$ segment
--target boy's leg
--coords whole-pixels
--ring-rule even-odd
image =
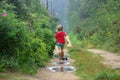
[[[58,48],[59,56],[59,60],[62,60],[63,58],[63,45],[62,44],[58,44]]]
[[[63,58],[62,57],[61,46],[59,49],[59,64],[62,64],[62,60]]]
[[[64,50],[63,52],[64,45],[60,44],[58,44],[58,46],[59,58],[60,63],[62,63],[62,62],[64,55]]]
[[[63,61],[64,55],[64,49],[65,48],[61,47],[61,57]]]
[[[59,52],[60,60],[64,59],[63,58],[63,55],[62,48],[60,48],[60,54]]]
[[[58,47],[59,56],[59,60],[62,60],[61,51],[61,47]]]

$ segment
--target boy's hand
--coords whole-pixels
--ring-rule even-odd
[[[68,40],[67,43],[68,44],[69,44]]]

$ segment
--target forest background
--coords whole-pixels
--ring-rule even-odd
[[[77,46],[77,44],[82,46],[80,47],[93,48],[98,48],[111,51],[114,52],[120,53],[120,19],[120,1],[118,0],[69,0],[68,7],[68,14],[69,30],[72,34],[71,35],[72,37],[74,33],[75,38],[71,38],[75,40],[73,41]]]

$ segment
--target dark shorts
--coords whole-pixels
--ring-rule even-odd
[[[60,47],[64,47],[64,44],[61,43],[57,43],[57,46]]]

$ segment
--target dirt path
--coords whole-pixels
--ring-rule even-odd
[[[46,68],[40,69],[38,72],[38,74],[32,77],[32,80],[78,80],[78,78],[79,77],[75,76],[74,72],[67,72],[61,71],[57,72],[53,72],[48,69],[47,70],[48,67],[61,66],[72,66],[72,63],[75,61],[73,60],[69,57],[67,62],[71,63],[67,65],[60,64],[56,65],[57,64],[53,64],[54,62],[59,61],[59,59],[54,57],[52,60],[51,58],[51,60],[46,67]],[[69,36],[67,36],[68,41],[69,41],[69,45],[66,46],[71,47],[72,46],[70,40],[69,40]],[[58,52],[58,50],[56,46],[54,52],[56,55]],[[65,49],[64,52],[65,54],[68,53],[67,49]]]
[[[5,78],[1,79],[0,80],[79,80],[77,76],[75,76],[74,72],[63,72],[61,71],[57,72],[53,72],[48,69],[48,67],[61,66],[63,66],[62,64],[56,65],[57,64],[53,64],[53,62],[60,61],[56,58],[55,58],[51,59],[51,60],[47,65],[45,68],[39,69],[37,74],[33,76],[31,75],[26,75],[18,73],[2,73],[2,75],[6,75],[4,76],[11,75],[9,76],[14,78],[10,79],[3,79]],[[69,65],[71,66],[74,61],[75,60],[73,60],[69,58],[68,62],[70,62],[70,64],[64,66],[70,66]],[[67,50],[64,51],[67,53]]]
[[[50,60],[50,61],[45,68],[39,69],[37,74],[33,76],[31,75],[27,75],[16,73],[2,73],[3,76],[4,74],[9,76],[10,75],[14,77],[13,79],[0,79],[1,80],[81,80],[76,76],[75,76],[74,72],[61,72],[63,71],[59,72],[53,72],[48,69],[48,67],[61,66],[60,64],[58,65],[52,63],[60,60],[57,59],[59,58],[54,58]],[[88,51],[93,53],[98,54],[103,57],[104,57],[104,61],[103,63],[108,66],[114,68],[120,68],[120,55],[114,54],[110,52],[102,50],[94,49],[88,49]],[[69,57],[68,62],[69,62],[71,63],[66,66],[70,66],[68,65],[72,66],[72,63],[75,61],[73,60],[70,58]],[[54,51],[54,53],[58,53],[57,47]],[[69,53],[68,52],[65,48],[65,53]]]
[[[120,55],[111,53],[111,52],[106,51],[102,50],[94,49],[89,49],[87,50],[93,53],[101,55],[103,58],[104,56],[104,62],[103,63],[108,66],[114,68],[120,68]]]
[[[39,70],[38,74],[33,77],[38,79],[35,80],[78,80],[78,79],[74,74],[74,72],[53,72],[48,69],[47,68],[48,67],[54,66],[52,67],[57,66],[62,66],[60,65],[56,65],[52,63],[58,61],[58,59],[57,58],[53,58],[48,64],[46,67],[46,68],[43,69]],[[72,65],[73,62],[75,61],[69,58],[69,60],[67,60],[72,64],[70,64],[68,65]],[[65,50],[65,53],[67,53],[67,50]],[[56,50],[55,52],[57,52]]]
[[[57,58],[53,58],[48,64],[46,67],[46,68],[39,70],[38,74],[35,76],[34,77],[39,79],[37,80],[78,80],[78,76],[77,78],[74,74],[74,72],[66,72],[62,71],[64,72],[61,71],[57,72],[53,72],[47,69],[49,67],[60,66],[64,66],[73,65],[71,64],[75,61],[70,58],[68,58],[68,62],[70,62],[70,64],[66,65],[61,64],[55,65],[57,64],[52,64],[55,62],[60,60]],[[57,46],[54,51],[55,54],[59,53],[58,52]],[[64,52],[67,53],[68,53],[67,49],[65,49]],[[67,46],[71,46],[71,42],[70,44]],[[69,39],[69,37],[67,38]],[[69,40],[69,41],[70,41],[71,40]]]
[[[59,60],[56,58],[55,58],[51,59],[51,60],[45,68],[38,70],[38,73],[35,75],[34,76],[21,74],[17,73],[18,74],[14,73],[2,73],[3,76],[4,74],[9,76],[10,75],[11,75],[15,78],[11,79],[0,79],[1,80],[81,80],[76,76],[75,76],[74,72],[53,72],[47,69],[48,68],[47,67],[54,66],[58,66],[60,65],[56,65],[52,63]],[[110,52],[102,50],[94,49],[88,49],[88,51],[99,55],[103,57],[104,58],[104,62],[103,63],[108,66],[114,68],[120,68],[120,55],[114,54]],[[70,64],[68,65],[72,65],[73,62],[75,61],[69,58],[69,60],[67,60],[72,64]],[[54,53],[58,53],[58,52],[57,48],[54,52]],[[65,53],[67,53],[67,50],[65,50]]]
[[[61,64],[55,65],[57,64],[53,64],[54,62],[59,61],[58,58],[53,57],[55,58],[51,59],[51,60],[47,65],[45,68],[39,69],[37,74],[33,76],[31,75],[27,75],[16,73],[18,74],[14,73],[10,74],[12,73],[2,73],[2,75],[6,74],[4,75],[10,75],[14,77],[13,79],[3,79],[1,80],[13,80],[14,79],[15,80],[79,80],[77,76],[74,75],[74,72],[67,72],[61,71],[57,72],[53,72],[48,69],[48,67],[61,66],[72,66],[72,63],[75,61],[70,58],[68,58],[68,62],[70,62],[70,64],[66,65]],[[58,51],[57,46],[54,51],[54,53],[58,53]],[[68,53],[67,49],[65,49],[64,52],[67,53]],[[71,46],[71,42],[68,46],[70,47]],[[68,38],[69,40],[69,37]]]

